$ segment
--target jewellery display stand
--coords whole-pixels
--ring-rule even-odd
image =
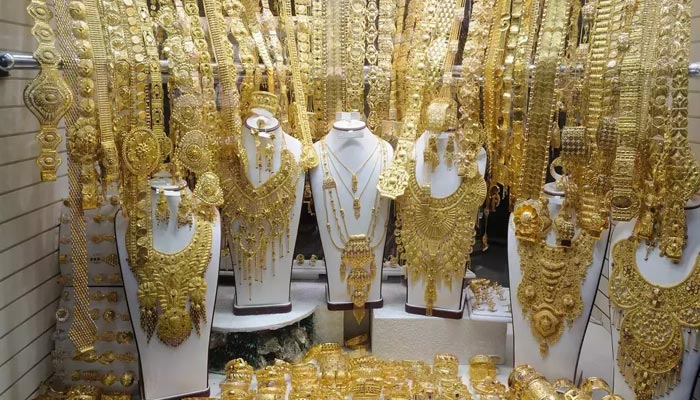
[[[336,248],[330,234],[335,238],[339,237],[338,226],[331,220],[327,220],[323,207],[331,207],[324,199],[324,168],[320,161],[318,166],[310,171],[310,181],[325,261],[328,285],[327,302],[329,310],[353,310],[353,303],[345,279],[340,274],[342,249]],[[371,157],[380,157],[381,152],[377,152],[377,146],[385,146],[387,154],[387,165],[392,160],[393,150],[390,144],[372,133],[360,119],[358,113],[341,113],[343,117],[337,120],[325,138],[325,142],[343,163],[356,172],[363,161]],[[367,186],[364,196],[360,196],[362,213],[357,220],[353,215],[353,198],[342,190],[338,190],[340,204],[335,206],[344,208],[346,221],[353,221],[347,224],[348,235],[365,234],[371,220],[372,210],[377,192],[377,183],[381,169],[368,167],[360,171],[358,178],[360,188]],[[383,305],[381,291],[383,256],[385,244],[382,240],[373,250],[377,271],[371,283],[364,308],[377,308]],[[374,232],[368,232],[374,241],[384,236],[388,217],[390,201],[382,197],[378,207],[376,224]],[[341,187],[341,179],[347,182],[351,180],[351,174],[339,167],[330,172],[336,177],[338,187]],[[313,144],[320,160],[323,156],[322,151],[323,140]],[[331,233],[325,228],[330,225]]]
[[[518,247],[512,213],[508,227],[508,256],[509,276],[514,336],[514,365],[529,364],[549,379],[567,378],[574,380],[581,347],[592,309],[604,261],[606,248],[610,234],[608,230],[603,231],[600,239],[594,245],[592,260],[592,264],[588,267],[585,279],[581,284],[581,296],[583,300],[583,308],[581,313],[569,326],[565,325],[562,335],[558,342],[550,345],[548,354],[544,356],[540,353],[540,345],[531,332],[531,322],[525,316],[517,294],[522,277]],[[556,216],[562,206],[563,197],[559,196],[546,195],[549,200],[549,210],[552,217]],[[553,228],[546,240],[549,245],[555,245],[555,233]]]
[[[250,281],[243,267],[233,262],[236,291],[232,312],[237,315],[265,314],[290,312],[292,308],[290,293],[291,276],[294,259],[293,251],[297,236],[302,207],[304,186],[304,175],[301,173],[296,184],[294,201],[289,217],[289,239],[281,238],[284,243],[281,250],[277,241],[270,241],[267,247],[266,266],[261,272],[261,278]],[[265,111],[256,109],[256,115],[247,119],[243,127],[242,142],[248,157],[248,178],[251,185],[257,187],[264,185],[266,181],[278,173],[282,164],[281,153],[285,148],[293,154],[296,162],[300,161],[302,149],[301,142],[281,130],[279,121]],[[251,132],[251,127],[259,128],[258,138],[263,145],[270,144],[274,147],[271,172],[255,163],[257,154],[255,138]],[[230,227],[232,235],[238,230],[238,224],[233,220]],[[273,261],[273,245],[277,250],[276,257]]]
[[[209,341],[216,297],[220,257],[221,227],[218,211],[215,215],[215,221],[212,228],[211,258],[204,277],[207,285],[206,298],[206,322],[201,325],[200,336],[193,331],[185,341],[177,347],[171,347],[163,343],[155,336],[148,340],[145,332],[140,326],[140,313],[137,293],[139,285],[130,268],[125,240],[128,222],[120,210],[116,217],[115,228],[120,264],[128,306],[134,328],[136,341],[140,357],[140,368],[142,372],[142,398],[151,400],[172,399],[196,395],[206,395],[209,391],[207,370]],[[161,252],[172,254],[181,250],[193,239],[194,231],[188,226],[177,228],[177,211],[182,191],[190,191],[183,185],[172,185],[170,177],[151,180],[152,187],[157,190],[164,190],[170,212],[169,224],[157,223],[154,209],[153,226],[153,247]],[[152,205],[155,210],[158,196],[154,189]]]
[[[657,246],[647,255],[647,247],[640,244],[637,249],[636,258],[637,267],[642,276],[651,284],[667,287],[675,286],[682,282],[693,272],[700,247],[700,197],[696,196],[691,199],[686,207],[687,243],[684,249],[679,263],[674,263],[666,257],[661,257]],[[686,400],[692,398],[696,378],[700,372],[700,352],[694,350],[686,343],[686,351],[683,352],[682,365],[678,384],[665,395],[659,398],[671,400]],[[614,360],[614,378],[612,383],[614,392],[626,399],[631,399],[635,398],[634,392],[626,382],[616,362]],[[611,251],[616,243],[631,237],[636,221],[636,219],[630,221],[617,223],[614,227],[610,247]],[[612,327],[613,358],[617,359],[620,335],[617,327]],[[688,336],[684,327],[684,341]],[[611,301],[611,313],[615,308]],[[612,253],[608,258],[612,259]],[[612,269],[612,264],[608,267]]]
[[[436,286],[436,297],[432,315],[438,317],[461,319],[465,309],[466,298],[464,290],[465,278],[460,279],[453,279],[451,287],[443,284]],[[440,162],[430,175],[430,183],[431,196],[438,199],[448,197],[458,189],[461,182],[456,165],[449,165],[445,162]],[[426,310],[425,294],[427,283],[420,277],[412,281],[409,274],[405,307],[406,312],[415,314],[426,315]],[[415,143],[416,178],[419,185],[425,185],[426,173],[422,155],[428,140],[429,132],[424,132]],[[439,159],[445,160],[445,152],[450,135],[444,133],[437,136],[436,141]],[[486,152],[482,147],[477,156],[477,160],[479,173],[483,176],[486,168]]]

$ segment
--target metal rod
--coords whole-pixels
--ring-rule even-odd
[[[40,68],[39,64],[33,55],[29,54],[2,52],[0,55],[0,71],[9,72],[12,70],[35,70]],[[700,62],[691,62],[688,68],[689,72],[689,76],[695,78],[700,77]],[[168,60],[160,60],[161,69],[164,74],[168,73]],[[460,76],[462,67],[460,64],[453,67],[453,76]],[[215,71],[217,66],[214,62],[212,65]],[[365,65],[365,74],[369,68]],[[562,71],[565,70],[565,66],[561,66]],[[529,68],[534,69],[533,64]]]

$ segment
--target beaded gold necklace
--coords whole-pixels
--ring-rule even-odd
[[[453,279],[461,279],[464,275],[465,270],[473,244],[474,230],[474,220],[479,207],[483,202],[486,195],[486,183],[480,175],[462,178],[459,187],[449,196],[441,198],[431,197],[430,186],[421,187],[416,178],[415,161],[410,161],[409,166],[409,184],[404,195],[397,200],[397,225],[396,242],[401,255],[405,259],[410,282],[422,279],[426,283],[424,296],[427,315],[431,315],[437,296],[437,288],[443,284],[451,287]]]
[[[342,280],[347,282],[347,289],[350,294],[354,306],[353,313],[358,323],[364,318],[365,311],[364,307],[367,300],[372,281],[376,275],[375,250],[385,239],[387,225],[385,224],[382,236],[373,242],[373,234],[376,230],[380,205],[380,195],[377,190],[371,212],[371,217],[366,234],[350,234],[346,222],[345,211],[341,203],[335,178],[331,174],[327,145],[324,138],[321,144],[321,157],[323,173],[323,198],[326,221],[326,229],[334,247],[341,251],[340,274]],[[380,139],[377,145],[381,147],[381,169],[385,168],[387,161],[387,151]],[[332,232],[329,211],[329,204],[332,211],[340,243],[336,242]],[[352,191],[347,188],[348,194],[354,198]],[[336,208],[336,200],[340,208]]]
[[[692,272],[680,283],[670,286],[663,286],[652,284],[641,275],[636,262],[638,243],[637,237],[630,237],[615,244],[612,251],[612,268],[609,284],[610,299],[615,307],[613,322],[620,334],[617,358],[617,363],[627,383],[634,390],[637,400],[648,400],[659,397],[675,386],[680,378],[684,349],[689,352],[692,342],[693,351],[699,351],[700,309],[700,254],[696,260]],[[684,332],[689,329],[694,330],[684,343]]]

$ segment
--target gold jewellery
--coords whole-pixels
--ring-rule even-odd
[[[447,197],[437,198],[431,196],[429,185],[421,187],[415,177],[415,162],[410,162],[409,167],[410,175],[408,188],[403,196],[397,201],[397,225],[396,242],[400,255],[405,260],[409,279],[413,285],[419,279],[425,282],[425,292],[424,296],[427,315],[431,315],[433,306],[437,298],[437,290],[442,284],[452,288],[453,279],[461,279],[464,275],[474,240],[474,223],[478,207],[482,204],[486,194],[486,184],[480,175],[462,178],[459,187]]]
[[[41,153],[36,162],[41,169],[41,181],[55,181],[57,170],[62,161],[56,150],[61,141],[61,136],[57,130],[57,126],[62,117],[71,107],[73,103],[73,95],[69,87],[58,70],[58,65],[62,62],[62,57],[55,47],[55,41],[56,37],[51,25],[53,13],[44,0],[32,0],[26,10],[35,22],[31,32],[40,44],[33,54],[41,68],[40,72],[26,87],[24,91],[24,103],[40,122],[40,133],[36,136],[41,148]]]
[[[382,231],[382,235],[375,241],[373,237],[376,232],[380,203],[380,197],[379,192],[376,193],[371,211],[371,215],[366,233],[358,234],[350,234],[344,209],[341,202],[336,181],[332,174],[327,143],[324,140],[321,145],[321,159],[323,171],[323,195],[326,220],[326,229],[334,247],[341,251],[340,272],[341,280],[347,281],[347,290],[351,297],[354,308],[353,313],[358,323],[363,319],[365,312],[364,307],[369,294],[371,284],[377,272],[375,260],[375,249],[384,242],[386,231],[386,224]],[[380,172],[387,164],[387,151],[383,142],[378,138],[377,146],[381,148],[381,163]],[[335,240],[331,227],[331,222],[329,212],[329,205],[332,211],[339,242]],[[355,198],[350,188],[344,186],[350,196]],[[337,201],[339,208],[335,205]]]
[[[290,217],[293,209],[296,189],[302,170],[293,153],[285,147],[280,153],[281,163],[279,170],[274,175],[258,186],[251,184],[247,175],[247,166],[242,163],[230,163],[225,178],[222,183],[226,196],[224,214],[234,227],[233,243],[234,241],[233,255],[237,263],[245,272],[244,280],[248,280],[249,296],[252,296],[252,281],[261,281],[268,264],[268,248],[271,248],[271,259],[272,265],[287,252],[292,251],[290,240]]]
[[[609,282],[610,299],[615,306],[614,323],[620,333],[617,361],[620,370],[629,386],[634,390],[636,398],[642,400],[649,400],[662,396],[679,382],[684,351],[699,351],[700,309],[700,255],[696,259],[695,264],[690,275],[681,282],[671,286],[658,286],[646,280],[639,271],[636,260],[637,256],[638,241],[634,236],[615,243],[612,252],[612,270]]]
[[[525,315],[530,320],[531,332],[540,345],[540,351],[544,357],[548,354],[549,346],[558,342],[566,325],[570,325],[583,311],[583,300],[581,296],[581,285],[592,262],[595,239],[585,232],[581,232],[568,245],[550,246],[540,234],[547,231],[546,222],[547,205],[537,201],[525,201],[516,206],[514,217],[522,275],[522,279],[518,287],[518,299]]]

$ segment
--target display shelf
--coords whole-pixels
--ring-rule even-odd
[[[233,315],[232,308],[236,289],[232,286],[220,286],[218,289],[212,331],[227,333],[236,332],[253,332],[263,330],[275,330],[298,322],[311,315],[320,307],[324,307],[326,302],[326,285],[322,282],[292,282],[291,291],[292,310],[288,313],[241,316]]]
[[[404,308],[406,299],[406,288],[403,284],[384,282],[382,289],[385,307],[373,310],[372,315],[372,353],[380,357],[394,359],[415,359],[431,361],[435,352],[447,352],[455,354],[461,360],[467,360],[475,354],[490,354],[505,359],[505,351],[507,339],[507,323],[470,319],[467,312],[462,319],[447,319],[406,313]],[[456,347],[455,343],[462,344]]]
[[[473,293],[470,288],[466,288],[467,300],[467,309],[470,319],[477,321],[484,321],[504,323],[512,323],[512,317],[510,295],[508,288],[504,288],[504,300],[494,297],[496,307],[495,311],[491,311],[483,305],[480,310],[475,307],[475,298]]]

